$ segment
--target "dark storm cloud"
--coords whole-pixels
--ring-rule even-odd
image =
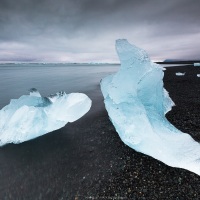
[[[199,15],[200,1],[180,0],[118,0],[56,0],[20,0],[16,1],[12,0],[0,0],[0,60],[14,60],[57,61],[116,61],[116,56],[114,48],[114,41],[118,38],[126,38],[137,45],[147,50],[153,59],[176,58],[200,58],[199,52],[200,50],[198,43],[200,36],[200,28]]]

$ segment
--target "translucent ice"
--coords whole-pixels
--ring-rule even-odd
[[[40,93],[34,88],[30,90],[30,95],[24,95],[17,99],[12,99],[9,104],[0,110],[0,146],[4,145],[8,143],[20,143],[37,137],[58,129],[64,126],[69,122],[73,122],[80,118],[86,113],[88,112],[91,106],[91,101],[85,94],[79,93],[75,93],[67,94],[64,92],[60,92],[55,94],[48,97],[41,97]]]
[[[200,63],[194,63],[194,66],[200,66]]]
[[[184,76],[186,74],[184,73],[178,72],[177,71],[176,76]]]
[[[116,40],[116,48],[121,64],[121,66],[118,72],[105,78],[101,82],[101,88],[104,98],[105,105],[111,120],[123,142],[135,150],[151,156],[163,162],[169,166],[183,168],[191,171],[200,174],[200,147],[199,143],[193,140],[191,136],[176,129],[165,117],[165,113],[169,111],[174,104],[170,98],[167,91],[163,87],[163,71],[160,66],[151,62],[146,52],[143,50],[135,46],[128,43],[128,40]]]

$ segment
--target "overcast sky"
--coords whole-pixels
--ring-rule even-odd
[[[119,62],[115,50],[115,40],[119,38],[126,38],[132,43],[146,50],[153,60],[163,60],[168,58],[175,59],[200,59],[200,0],[98,0],[0,0],[0,62],[12,61],[29,62]]]

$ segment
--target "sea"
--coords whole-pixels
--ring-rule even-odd
[[[50,63],[46,64],[38,63],[10,63],[6,64],[0,64],[0,109],[9,103],[11,99],[16,99],[23,95],[29,94],[29,89],[35,88],[39,91],[42,96],[47,96],[51,94],[55,94],[56,92],[63,91],[67,93],[78,92],[85,93],[92,99],[98,98],[99,94],[99,87],[100,80],[110,74],[114,73],[119,69],[119,65],[103,64],[76,64]]]
[[[65,91],[66,93],[79,92],[87,94],[92,100],[98,100],[98,98],[102,98],[102,94],[99,90],[100,84],[99,86],[100,80],[110,74],[117,72],[120,66],[119,64],[80,64],[58,63],[5,63],[0,63],[0,109],[9,103],[11,99],[16,99],[23,95],[29,94],[29,89],[36,88],[40,92],[42,96],[47,96],[54,93],[61,91]],[[175,65],[163,65],[163,67],[169,67]]]

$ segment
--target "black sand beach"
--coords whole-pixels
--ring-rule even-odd
[[[88,93],[88,95],[93,101],[92,109],[82,118],[74,123],[68,124],[63,128],[33,140],[16,145],[10,144],[0,148],[0,199],[35,199],[65,199],[69,200],[73,199],[77,200],[82,199],[200,199],[200,176],[188,171],[181,169],[169,167],[162,163],[150,157],[137,152],[123,144],[110,121],[104,106],[102,96],[98,85],[95,93]],[[164,84],[170,95],[176,105],[167,115],[168,120],[181,131],[189,133],[195,140],[200,141],[200,79],[195,75],[200,72],[200,68],[191,66],[169,68],[165,71]],[[176,76],[175,72],[186,72],[185,76]]]

